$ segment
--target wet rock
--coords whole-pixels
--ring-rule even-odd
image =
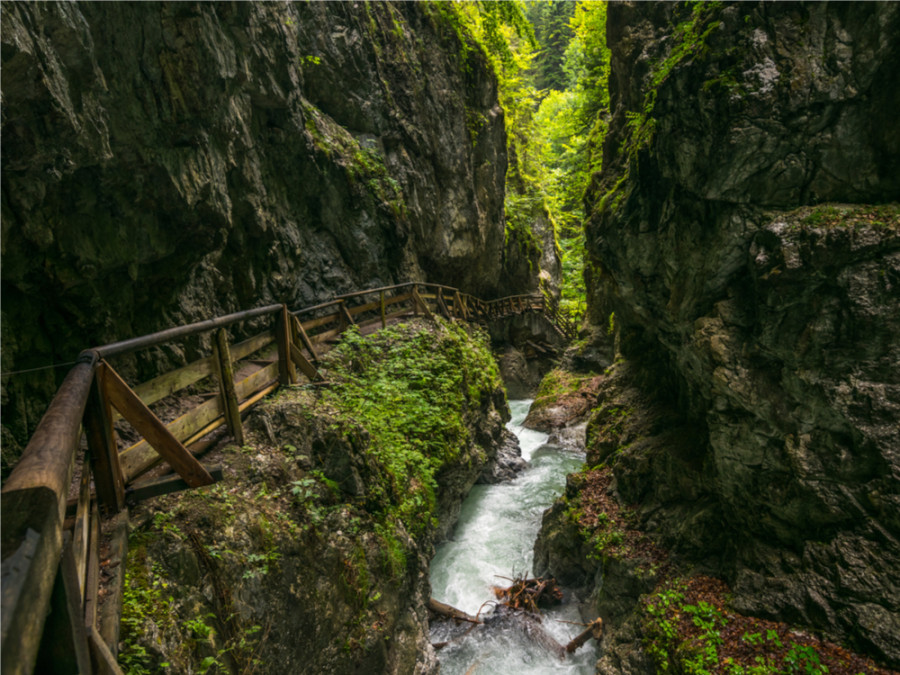
[[[592,261],[591,319],[599,331],[613,311],[621,353],[635,364],[634,383],[666,397],[689,437],[619,424],[609,401],[588,433],[589,456],[612,463],[623,502],[639,504],[645,523],[679,551],[737,582],[734,602],[757,613],[814,627],[897,667],[900,650],[890,634],[900,615],[897,589],[900,582],[900,388],[896,365],[900,360],[900,212],[894,201],[900,196],[900,137],[889,121],[898,103],[898,44],[888,36],[900,29],[900,6],[738,4],[710,11],[706,43],[676,62],[655,89],[654,133],[629,151],[628,115],[644,111],[653,70],[671,55],[678,39],[671,27],[687,19],[678,7],[622,3],[610,7],[608,24],[612,61],[610,130],[604,146],[604,173],[588,190],[588,241]]]
[[[508,347],[497,358],[500,371],[510,399],[526,399],[532,397],[540,382],[541,378],[546,369],[545,364],[534,360],[529,361],[521,350],[514,347]]]
[[[564,427],[556,428],[549,433],[547,443],[558,446],[566,450],[576,452],[583,452],[585,447],[586,431],[587,422],[585,421]]]
[[[528,462],[521,457],[521,451],[517,437],[511,432],[504,430],[502,444],[498,447],[495,461],[484,469],[478,479],[478,484],[494,484],[511,480],[528,466]]]
[[[598,388],[602,380],[602,376],[590,376],[557,369],[551,372],[545,377],[526,418],[523,425],[528,428],[548,432],[576,425],[583,420],[595,403]]]

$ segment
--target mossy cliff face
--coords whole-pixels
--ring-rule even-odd
[[[658,444],[597,433],[604,450],[594,460],[616,462],[615,489],[623,504],[638,504],[637,518],[668,546],[724,576],[732,583],[738,609],[823,630],[896,667],[900,664],[900,345],[900,133],[894,119],[899,104],[900,7],[891,3],[683,5],[617,2],[609,7],[608,40],[612,53],[612,118],[604,149],[604,171],[588,189],[588,235],[592,323],[605,328],[613,311],[622,354],[634,363],[636,383],[653,383],[691,429],[689,443]],[[615,427],[610,411],[594,428]]]
[[[131,535],[121,662],[133,672],[200,672],[215,659],[219,672],[368,673],[436,673],[437,663],[429,639],[425,605],[429,596],[428,567],[434,544],[454,525],[462,499],[486,468],[491,468],[506,437],[504,421],[509,419],[500,380],[486,341],[450,324],[394,328],[367,340],[351,334],[328,357],[330,386],[286,389],[261,404],[250,416],[248,446],[226,448],[220,459],[227,479],[214,486],[163,498],[138,513],[146,523]]]
[[[313,304],[336,293],[411,279],[430,279],[489,296],[501,286],[504,239],[503,209],[506,156],[503,112],[498,103],[496,78],[477,44],[466,44],[438,9],[423,3],[199,3],[4,4],[2,34],[3,372],[72,360],[82,348],[265,303]],[[64,369],[3,380],[4,423],[20,443],[35,424]],[[137,365],[149,374],[157,366],[151,358]]]

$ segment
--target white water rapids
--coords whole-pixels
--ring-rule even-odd
[[[492,585],[508,586],[512,577],[532,573],[533,545],[540,526],[542,514],[564,490],[566,474],[581,468],[583,456],[546,443],[548,434],[525,429],[522,425],[532,401],[526,401],[509,401],[512,418],[507,426],[519,439],[522,455],[530,464],[514,481],[493,485],[476,485],[463,503],[459,520],[451,538],[438,546],[431,567],[432,597],[474,615],[487,600],[493,600]],[[467,636],[438,651],[442,675],[489,674],[535,675],[549,673],[593,674],[597,656],[593,640],[563,661],[532,640],[517,626],[478,627]],[[582,627],[559,621],[581,622],[575,603],[543,611],[543,628],[563,645],[581,632]],[[449,627],[443,622],[435,622],[431,637],[433,643],[450,639]]]

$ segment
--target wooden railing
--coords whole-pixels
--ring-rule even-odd
[[[564,333],[569,329],[542,295],[520,295],[487,302],[453,288],[434,284],[408,283],[347,294],[313,307],[291,311],[284,305],[271,305],[85,350],[61,385],[2,490],[2,641],[0,655],[3,674],[42,672],[119,673],[116,658],[126,550],[128,506],[140,500],[178,490],[210,484],[221,478],[221,469],[203,465],[196,457],[218,440],[210,435],[224,427],[240,446],[243,442],[242,418],[254,404],[281,385],[322,380],[318,367],[320,352],[351,324],[378,328],[399,317],[436,314],[468,321],[485,321],[530,311],[541,312]],[[118,357],[157,346],[207,336],[211,354],[133,387],[114,369]],[[99,545],[102,526],[111,536],[110,555],[118,560],[117,576],[103,606],[104,620],[98,620]],[[246,335],[263,325],[262,331],[232,345],[226,329],[241,326]],[[163,461],[174,471],[161,478],[138,480]],[[173,402],[184,413],[164,423]]]

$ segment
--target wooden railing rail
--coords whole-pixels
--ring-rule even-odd
[[[557,325],[563,325],[557,308],[537,293],[486,301],[448,286],[418,281],[346,293],[318,305],[291,311],[284,305],[268,305],[85,350],[61,385],[2,490],[2,639],[0,661],[3,673],[61,672],[120,673],[115,659],[127,538],[128,503],[177,490],[209,484],[222,477],[220,468],[203,466],[194,456],[214,442],[208,435],[223,426],[239,445],[243,443],[242,418],[252,406],[281,385],[296,383],[301,375],[311,382],[323,379],[317,367],[320,352],[350,325],[383,327],[396,318],[419,315],[483,321],[529,311],[541,312]],[[130,386],[109,362],[116,357],[214,331],[210,354],[141,384]],[[100,528],[116,518],[112,548],[120,556],[118,585],[104,607],[105,622],[98,621],[99,556]],[[214,380],[213,389],[200,396],[207,399],[166,423],[151,408],[173,395]],[[268,318],[270,325],[260,333],[237,343],[230,343],[226,327]],[[175,475],[134,482],[163,460]],[[130,426],[139,439],[129,445],[120,439]],[[79,462],[82,435],[87,444]]]

